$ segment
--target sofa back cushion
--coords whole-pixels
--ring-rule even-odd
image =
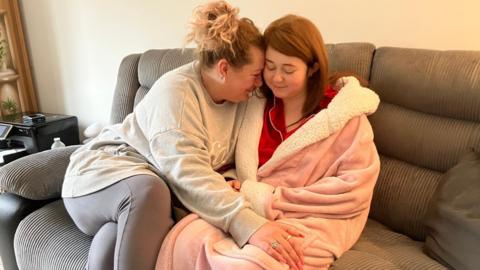
[[[139,68],[138,77],[140,85],[135,97],[135,105],[141,100],[159,78],[164,74],[174,69],[195,60],[195,54],[193,49],[186,49],[184,50],[176,48],[178,49],[150,50],[142,54],[139,60]]]
[[[425,240],[425,228],[423,221],[430,200],[441,176],[446,171],[457,163],[461,154],[470,148],[478,148],[480,144],[480,52],[454,51],[444,51],[392,48],[385,47],[377,49],[374,57],[369,86],[380,95],[381,103],[376,113],[370,117],[375,136],[375,142],[381,157],[381,170],[374,194],[371,212],[372,217],[398,231],[418,240]]]
[[[375,45],[368,43],[341,43],[337,44],[327,44],[326,46],[329,59],[329,65],[330,73],[341,72],[352,72],[358,75],[368,81],[370,76],[371,67],[373,56],[375,49]]]
[[[184,50],[178,49],[161,49],[149,50],[141,54],[133,54],[124,58],[120,64],[111,112],[111,123],[119,123],[132,111],[134,107],[146,94],[158,78],[167,72],[191,61],[195,59],[195,54],[194,49],[189,48]],[[341,44],[328,44],[327,47],[330,63],[330,67],[333,72],[340,71],[349,71],[357,74],[367,80],[370,75],[370,69],[374,51],[375,49],[374,45],[367,43],[345,43]]]
[[[135,105],[143,98],[153,85],[161,76],[167,72],[185,64],[195,59],[194,49],[189,48],[182,50],[183,49],[159,49],[149,50],[141,54],[133,54],[126,57],[122,60],[119,69],[112,107],[110,123],[117,123],[122,122],[127,115],[132,112]]]

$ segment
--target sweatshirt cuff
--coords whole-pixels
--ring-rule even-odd
[[[269,221],[257,214],[249,208],[244,208],[234,217],[229,228],[229,232],[239,247],[243,247],[248,241],[251,236],[263,225]]]
[[[252,181],[247,180],[242,183],[240,192],[246,197],[247,201],[249,201],[253,210],[259,215],[266,218],[266,209],[267,203],[271,198],[275,189],[273,186],[264,183]]]

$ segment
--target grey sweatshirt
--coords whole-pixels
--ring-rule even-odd
[[[225,165],[233,162],[235,147],[240,127],[245,115],[246,103],[229,103],[215,104],[202,84],[197,62],[192,62],[162,76],[152,87],[146,96],[135,108],[134,112],[128,115],[122,123],[105,128],[99,136],[76,151],[72,156],[67,170],[62,192],[62,197],[76,197],[92,193],[130,176],[141,174],[159,175],[166,180],[170,188],[187,208],[215,226],[230,233],[240,247],[244,245],[255,231],[268,221],[254,212],[242,194],[234,191],[226,182],[223,176],[215,171]]]

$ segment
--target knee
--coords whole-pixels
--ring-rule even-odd
[[[166,201],[170,202],[171,198],[170,197],[170,191],[167,185],[161,178],[157,177],[148,177],[145,186],[146,191],[149,198],[156,200],[160,198],[164,199],[164,201]]]
[[[139,196],[135,196],[137,200],[141,200],[143,203],[148,204],[152,203],[157,204],[159,203],[167,205],[170,207],[171,200],[170,191],[167,185],[161,178],[148,175],[143,175],[141,176],[136,176],[136,179],[131,179],[128,184],[132,193],[140,195]]]

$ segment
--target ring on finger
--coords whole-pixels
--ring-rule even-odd
[[[293,237],[292,235],[289,235],[285,238],[287,242],[288,241]]]
[[[271,246],[274,250],[275,249],[280,245],[278,241],[274,241],[272,243],[271,241]]]

